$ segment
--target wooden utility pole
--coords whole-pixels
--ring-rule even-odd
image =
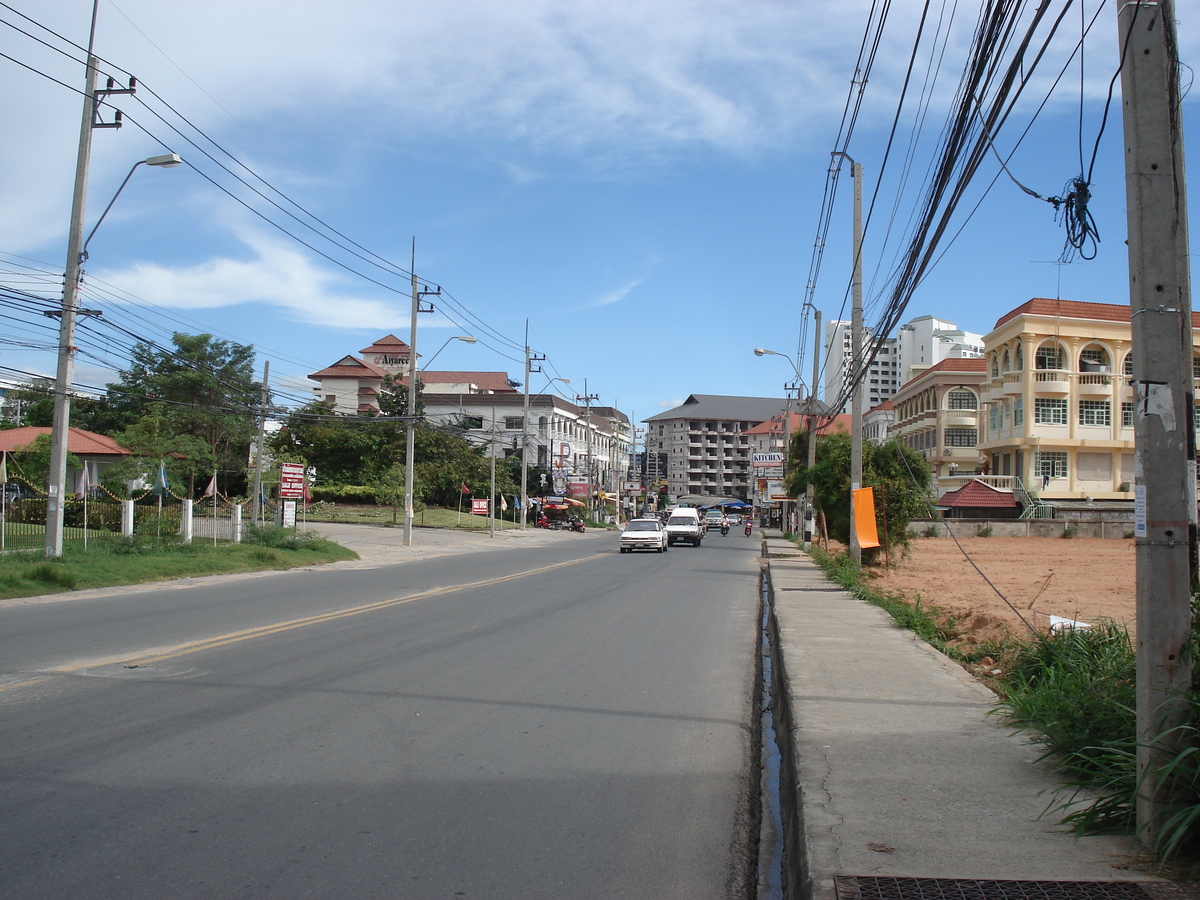
[[[1196,466],[1192,364],[1193,348],[1182,123],[1173,4],[1170,0],[1127,0],[1117,3],[1124,121],[1135,414],[1137,647],[1138,825],[1141,841],[1153,848],[1171,801],[1171,786],[1162,784],[1163,766],[1184,747],[1173,728],[1186,720],[1192,663],[1187,654],[1191,617],[1190,599],[1196,580]]]

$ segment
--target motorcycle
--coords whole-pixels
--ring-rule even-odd
[[[751,536],[752,532],[752,522],[749,520],[747,520],[744,533],[747,537]]]
[[[574,532],[581,533],[585,533],[585,527],[581,519],[573,518],[568,523],[569,530]]]
[[[721,534],[723,537],[728,535],[729,531],[729,527],[728,523],[723,522],[720,527]]]

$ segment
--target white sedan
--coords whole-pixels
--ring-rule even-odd
[[[654,550],[661,553],[668,550],[668,535],[661,522],[655,518],[630,519],[620,537],[620,552],[624,553],[639,549]]]

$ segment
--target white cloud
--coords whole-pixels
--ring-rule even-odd
[[[675,398],[673,399],[659,401],[656,405],[657,408],[662,409],[672,409],[682,405],[684,402],[684,398]]]
[[[399,314],[397,302],[360,296],[350,289],[339,275],[317,267],[305,252],[258,233],[246,232],[241,235],[250,253],[246,259],[215,258],[193,266],[173,267],[143,261],[123,270],[97,272],[97,279],[152,303],[179,309],[209,309],[249,303],[269,304],[283,309],[292,320],[321,326],[352,329],[369,328],[395,329],[407,324],[407,317]]]
[[[636,278],[619,287],[604,294],[598,298],[590,302],[585,304],[585,308],[596,308],[606,306],[623,300],[626,296],[643,283],[645,279],[641,278]]]

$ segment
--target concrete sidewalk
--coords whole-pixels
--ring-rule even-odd
[[[1047,765],[1036,761],[1040,751],[988,713],[994,706],[994,695],[941,653],[895,625],[887,613],[842,591],[793,543],[770,531],[766,540],[776,626],[776,725],[791,780],[798,786],[798,809],[785,809],[785,829],[791,814],[790,847],[801,847],[789,863],[790,879],[799,878],[801,889],[790,896],[835,898],[835,876],[1009,880],[1144,881],[1150,878],[1127,867],[1129,841],[1110,837],[1075,838],[1058,830],[1053,816],[1039,819],[1057,782]]]

